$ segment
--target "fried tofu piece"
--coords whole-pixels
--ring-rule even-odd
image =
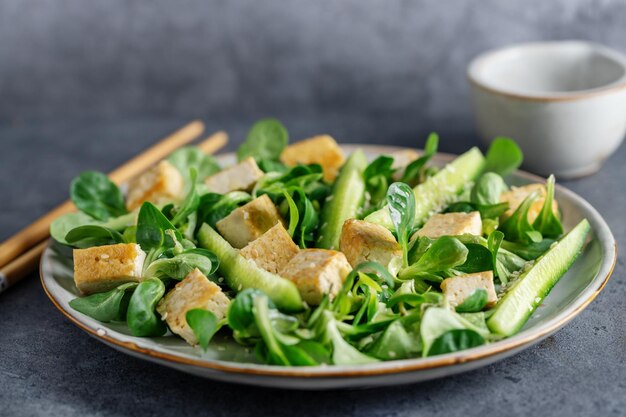
[[[294,166],[298,164],[317,164],[321,165],[323,169],[324,179],[328,182],[332,182],[337,177],[340,168],[343,164],[345,159],[342,150],[334,139],[328,135],[319,135],[301,141],[288,146],[282,153],[280,158],[283,163],[288,166]]]
[[[351,266],[355,267],[363,262],[370,261],[377,262],[394,272],[400,265],[403,253],[400,245],[396,240],[392,233],[385,227],[365,221],[352,219],[349,219],[344,222],[340,239],[340,249],[345,255]]]
[[[325,293],[329,295],[332,299],[339,291],[346,277],[352,269],[344,254],[338,251],[322,249],[304,249],[294,256],[279,273],[279,275],[295,283],[303,300],[310,305],[319,305]]]
[[[482,235],[482,220],[478,211],[468,213],[458,212],[432,215],[420,230],[415,233],[419,237],[425,236],[429,238],[434,239],[444,236],[454,236],[466,234],[478,235]]]
[[[204,180],[209,191],[214,193],[225,194],[232,191],[250,191],[256,183],[264,174],[252,157],[248,157],[237,164],[208,177]]]
[[[492,270],[483,272],[470,274],[447,278],[441,283],[440,287],[450,305],[455,307],[462,304],[476,289],[484,289],[487,293],[487,307],[493,306],[497,301],[497,295],[495,289]]]
[[[234,247],[240,249],[248,244],[258,238],[275,225],[284,222],[278,211],[278,210],[270,198],[265,194],[236,209],[227,216],[216,223],[216,226],[221,235]]]
[[[192,271],[171,290],[165,296],[158,304],[156,309],[168,326],[172,332],[180,336],[191,345],[196,345],[198,341],[186,320],[186,314],[188,310],[199,308],[207,310],[213,313],[219,321],[226,316],[230,301],[228,297],[224,294],[219,286],[208,279],[200,270],[196,268]]]
[[[251,242],[240,251],[240,254],[247,259],[254,261],[257,266],[271,273],[278,274],[299,251],[299,247],[294,242],[283,225],[280,221],[261,236]]]
[[[545,202],[546,192],[546,188],[544,184],[535,183],[519,187],[513,187],[508,191],[502,194],[499,201],[509,203],[509,208],[502,216],[503,219],[510,217],[530,194],[537,192],[538,196],[531,205],[528,214],[528,221],[532,224],[540,213]],[[553,198],[553,212],[558,215],[558,203]]]
[[[137,208],[147,201],[157,205],[179,200],[183,197],[184,187],[184,180],[181,174],[176,167],[166,160],[163,160],[149,170],[130,181],[128,185],[128,191],[126,199],[126,208],[131,211]]]
[[[141,281],[143,264],[146,256],[138,244],[130,243],[100,246],[83,249],[73,249],[74,269],[74,282],[81,293],[86,295],[95,293],[108,291],[124,283]]]

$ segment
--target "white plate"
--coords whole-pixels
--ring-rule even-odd
[[[55,249],[55,245],[48,246],[42,257],[40,271],[43,288],[56,307],[72,322],[95,338],[125,353],[193,374],[213,379],[255,385],[299,389],[327,389],[345,387],[365,387],[402,384],[432,379],[475,369],[512,355],[540,341],[557,331],[578,314],[594,299],[608,281],[616,260],[616,242],[607,225],[598,212],[585,200],[571,191],[557,185],[556,196],[563,214],[565,230],[569,230],[583,218],[587,218],[593,230],[583,253],[540,306],[520,333],[510,338],[494,343],[459,352],[434,357],[392,361],[363,365],[343,366],[287,367],[272,366],[256,363],[252,353],[225,337],[216,338],[207,351],[187,345],[183,340],[170,335],[156,338],[140,338],[131,336],[125,324],[103,324],[75,311],[67,304],[79,294],[73,283],[72,263],[67,251]],[[543,182],[541,178],[519,171],[509,179],[510,184],[519,185],[531,182]],[[402,148],[360,145],[371,159],[380,154],[393,152]],[[441,164],[451,159],[452,155],[438,154],[433,161]],[[220,162],[227,164],[233,162],[233,154],[219,156]],[[347,153],[357,146],[343,146]]]

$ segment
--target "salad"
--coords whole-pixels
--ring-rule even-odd
[[[101,172],[86,171],[72,181],[69,194],[78,211],[59,218],[51,225],[51,236],[59,243],[73,248],[74,282],[81,296],[69,302],[72,309],[102,322],[126,322],[131,335],[142,337],[175,336],[206,351],[218,331],[253,349],[259,362],[286,366],[343,365],[438,355],[492,343],[517,333],[581,252],[590,227],[585,219],[564,235],[552,175],[546,182],[517,187],[508,186],[505,179],[521,165],[522,153],[513,140],[497,137],[485,155],[475,147],[440,168],[429,163],[438,148],[438,135],[430,134],[421,153],[405,150],[369,161],[360,149],[346,156],[333,138],[325,134],[289,145],[287,129],[275,118],[255,122],[236,154],[238,163],[222,168],[214,158],[193,147],[182,148],[128,184],[124,193]]]

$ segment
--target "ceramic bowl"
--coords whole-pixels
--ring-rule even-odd
[[[488,144],[495,136],[509,136],[519,143],[526,157],[524,166],[529,170],[544,175],[552,173],[561,178],[571,178],[589,174],[598,170],[604,160],[616,150],[626,134],[626,58],[618,52],[593,43],[578,41],[559,41],[521,44],[487,52],[474,59],[469,66],[467,74],[471,87],[477,127],[484,141]]]

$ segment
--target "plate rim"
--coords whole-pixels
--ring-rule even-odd
[[[251,363],[241,363],[210,359],[191,359],[178,354],[158,351],[132,342],[124,341],[101,332],[82,322],[70,312],[66,310],[52,294],[46,284],[44,273],[44,262],[50,256],[52,239],[49,242],[40,260],[39,270],[40,280],[45,293],[56,308],[76,326],[101,342],[125,352],[169,366],[176,364],[200,368],[210,371],[230,374],[301,378],[347,378],[389,375],[438,369],[478,361],[492,357],[497,358],[509,352],[513,353],[540,341],[561,328],[583,311],[598,295],[605,287],[612,274],[617,261],[617,243],[606,221],[592,205],[576,193],[557,183],[556,190],[560,193],[566,195],[593,215],[594,219],[588,219],[597,235],[605,256],[596,275],[590,282],[566,308],[546,323],[491,344],[452,353],[431,357],[378,362],[364,365],[328,365],[309,367],[289,367]],[[397,146],[358,144],[340,144],[343,149],[349,152],[359,148],[375,153],[381,154],[414,148]],[[545,178],[518,169],[513,175],[534,181],[545,181]],[[439,152],[435,156],[436,161],[447,162],[458,155]],[[604,239],[599,239],[599,228],[610,242],[606,243]],[[234,153],[230,152],[218,155],[222,158],[232,157]]]

